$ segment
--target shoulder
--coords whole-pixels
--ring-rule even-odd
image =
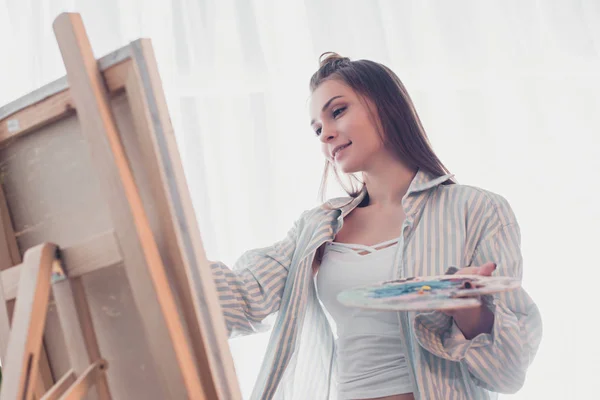
[[[318,208],[323,210],[330,211],[336,209],[340,209],[346,206],[352,202],[355,198],[350,196],[344,196],[342,197],[338,197],[330,199],[321,204]]]
[[[333,198],[313,207],[303,211],[297,220],[297,224],[301,225],[305,225],[309,222],[319,222],[334,216],[336,210],[340,210],[351,203],[355,198],[348,196],[346,197],[341,197]]]
[[[460,184],[453,184],[449,185],[440,185],[437,189],[440,195],[439,199],[445,198],[458,206],[466,209],[469,214],[484,214],[490,219],[495,219],[499,224],[506,225],[516,223],[516,217],[509,202],[503,195],[475,186]]]

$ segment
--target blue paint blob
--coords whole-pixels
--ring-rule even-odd
[[[446,280],[424,281],[407,282],[402,284],[395,285],[383,286],[378,288],[370,289],[369,297],[376,298],[381,298],[394,297],[416,293],[424,286],[429,286],[430,290],[426,293],[433,294],[437,290],[460,289],[466,281],[470,281],[470,279],[450,278]]]

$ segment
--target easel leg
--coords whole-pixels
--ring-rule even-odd
[[[0,360],[4,361],[6,358],[6,353],[8,346],[8,342],[10,334],[10,322],[6,300],[4,295],[4,291],[2,282],[0,282]]]
[[[14,231],[2,185],[0,185],[0,270],[4,270],[16,265],[21,264],[22,261]],[[3,301],[0,307],[0,356],[3,364],[5,364],[6,350],[14,307],[14,299],[7,302]],[[39,375],[36,379],[35,393],[37,398],[41,398],[44,392],[53,385],[53,379],[47,355],[44,344],[42,342],[39,365]]]
[[[57,383],[42,397],[41,396],[41,400],[56,400],[60,399],[75,382],[77,379],[73,370],[69,370],[63,377],[59,379]]]
[[[53,285],[54,298],[56,303],[61,325],[63,330],[72,368],[77,376],[81,376],[91,364],[101,359],[100,352],[93,326],[92,320],[81,277],[75,277]],[[109,400],[111,397],[105,374],[99,373],[95,388],[97,395],[91,398],[103,400]]]
[[[36,380],[35,393],[35,398],[40,399],[44,394],[54,383],[54,381],[48,359],[47,354],[45,347],[44,341],[42,339],[42,345],[41,345],[38,370],[38,376]]]
[[[53,263],[57,262],[56,255],[56,246],[49,244],[43,244],[26,251],[21,271],[20,281],[7,353],[2,386],[0,390],[0,400],[32,400],[35,385],[34,380],[38,378],[40,352],[42,347],[42,340],[47,312]]]

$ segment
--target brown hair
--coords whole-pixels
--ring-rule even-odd
[[[312,94],[322,82],[336,78],[349,86],[358,94],[368,99],[374,104],[383,130],[381,134],[384,146],[388,149],[409,168],[423,170],[437,177],[447,174],[447,169],[433,151],[421,122],[410,97],[404,86],[396,74],[384,65],[368,60],[358,60],[352,61],[335,53],[328,52],[321,55],[319,68],[310,79],[310,90]],[[324,171],[319,192],[320,197],[324,202],[329,168],[332,167],[339,183],[350,196],[357,197],[363,187],[356,185],[362,183],[354,174],[347,176],[350,180],[350,189],[343,183],[339,173],[334,164],[326,159]],[[451,179],[443,184],[454,183]]]

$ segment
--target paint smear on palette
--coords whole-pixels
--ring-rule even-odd
[[[384,282],[375,285],[347,290],[338,294],[338,300],[345,306],[372,309],[402,311],[421,311],[444,310],[463,308],[478,307],[481,303],[477,296],[499,293],[520,288],[520,281],[515,278],[505,277],[489,277],[473,275],[444,275],[432,277],[416,277]]]

